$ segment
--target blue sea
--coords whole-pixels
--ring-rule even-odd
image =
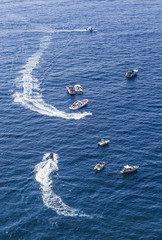
[[[162,1],[139,0],[84,0],[80,1],[64,0],[55,1],[51,0],[0,0],[0,77],[1,81],[0,96],[0,120],[1,124],[0,139],[0,204],[1,208],[0,219],[0,240],[162,240],[162,83]],[[80,84],[83,88],[83,95],[68,95],[66,88],[68,84]],[[88,105],[81,110],[73,111],[68,108],[73,102],[80,99],[88,99]],[[139,165],[138,171],[128,175],[123,175],[119,172],[126,165]],[[127,71],[133,69],[139,69],[138,75],[131,79],[126,79],[125,75]],[[105,161],[105,168],[101,171],[96,173],[93,168],[99,161]],[[98,147],[98,143],[102,138],[110,139],[110,143],[103,147]],[[91,26],[97,30],[92,32],[85,30]],[[53,152],[53,158],[48,157]]]

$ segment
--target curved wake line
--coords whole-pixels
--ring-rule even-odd
[[[35,173],[35,177],[36,181],[40,183],[40,186],[42,194],[42,198],[44,203],[47,207],[51,208],[56,211],[57,214],[60,215],[75,217],[91,217],[85,214],[81,213],[80,212],[80,211],[71,207],[70,207],[63,202],[60,196],[56,195],[53,190],[52,185],[52,179],[50,178],[50,174],[59,170],[58,167],[58,156],[57,154],[53,154],[53,157],[50,157],[50,153],[48,153],[44,155],[42,161],[38,164],[36,165],[34,169]]]
[[[22,75],[22,79],[18,78],[16,79],[17,85],[17,87],[22,88],[22,91],[18,91],[13,95],[14,99],[14,102],[20,103],[21,104],[26,108],[39,113],[43,115],[59,117],[67,119],[78,119],[78,120],[86,116],[91,115],[93,114],[89,112],[75,113],[67,113],[63,111],[61,111],[57,109],[53,106],[45,103],[42,97],[41,91],[39,87],[39,83],[38,79],[32,77],[32,72],[35,67],[39,64],[39,61],[45,49],[49,46],[50,42],[50,37],[47,36],[42,39],[39,50],[29,58],[25,66],[23,66],[23,70],[21,71]]]

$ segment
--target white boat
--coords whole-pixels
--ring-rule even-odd
[[[131,78],[137,75],[138,71],[137,69],[129,71],[126,73],[126,77],[128,78]]]
[[[96,29],[91,27],[88,27],[86,30],[90,32],[96,31]]]
[[[89,99],[85,99],[81,100],[78,100],[73,103],[69,108],[72,110],[76,110],[81,108],[85,106],[86,104],[87,106],[88,100]]]
[[[98,146],[103,146],[107,145],[110,141],[111,140],[107,140],[102,138],[100,142],[98,142]]]
[[[74,85],[75,92],[78,94],[83,94],[83,90],[82,86],[78,84],[79,85]]]
[[[67,85],[66,88],[68,92],[70,95],[81,94],[83,93],[83,89],[81,85],[77,84],[78,85]]]
[[[105,165],[105,162],[101,162],[97,164],[96,164],[94,168],[94,170],[95,170],[99,171],[103,169]]]
[[[69,94],[71,95],[75,95],[76,93],[75,89],[73,85],[67,85],[66,88]]]
[[[124,167],[121,172],[123,174],[127,173],[131,173],[137,171],[137,169],[140,167],[138,165],[134,165],[132,166],[127,165],[125,166]]]

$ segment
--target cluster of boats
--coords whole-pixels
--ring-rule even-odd
[[[79,94],[83,94],[83,89],[81,85],[77,84],[78,85],[67,85],[66,88],[69,94],[72,95]],[[76,110],[81,108],[88,104],[88,99],[81,99],[83,100],[78,100],[73,103],[69,108],[72,110]],[[140,166],[136,165],[131,166],[127,165],[122,169],[121,173],[124,174],[135,172],[139,167]],[[126,73],[126,77],[128,78],[132,78],[136,76],[138,72],[138,70],[136,69],[129,71]],[[102,170],[105,166],[105,162],[103,161],[104,162],[100,162],[95,165],[94,170],[98,171]],[[102,138],[100,142],[98,142],[98,146],[104,146],[106,145],[111,141],[109,140]],[[92,31],[96,30],[90,27],[86,29],[88,30],[87,31]]]
[[[67,85],[66,88],[69,94],[72,95],[79,94],[83,94],[83,89],[81,85],[77,84],[75,85]],[[86,104],[87,106],[88,100],[89,99],[85,99],[81,100],[78,100],[73,103],[69,108],[72,110],[76,110],[81,108],[85,106]],[[128,78],[132,78],[136,76],[138,73],[138,69],[133,69],[135,70],[131,70],[127,72],[125,76]],[[91,27],[90,27],[86,29],[89,31],[93,31]]]
[[[131,166],[128,165],[124,166],[124,167],[121,172],[121,174],[126,174],[131,173],[137,171],[137,169],[140,167],[137,165],[133,165]],[[94,170],[98,171],[102,170],[105,166],[105,162],[103,161],[104,162],[100,162],[95,165]]]
[[[69,94],[72,95],[79,94],[83,94],[83,89],[81,85],[77,84],[78,85],[67,85],[66,88]],[[72,110],[77,110],[85,106],[86,104],[87,106],[88,100],[89,99],[81,99],[83,100],[78,100],[73,103],[69,108]]]
[[[79,94],[83,94],[83,89],[81,85],[77,84],[78,85],[67,85],[66,88],[69,94],[72,95]]]
[[[102,162],[97,163],[94,167],[94,170],[98,171],[102,170],[105,166],[105,162],[104,161]],[[98,146],[103,146],[107,145],[110,141],[110,140],[102,138],[101,141],[98,142]]]
[[[69,94],[72,95],[79,94],[83,94],[83,89],[81,85],[77,84],[78,85],[67,85],[66,88]],[[87,106],[88,100],[89,99],[81,99],[83,100],[78,100],[73,103],[69,108],[72,110],[76,110],[81,108],[85,106],[86,104]],[[96,28],[89,27],[85,30],[90,32],[97,31]]]
[[[124,166],[124,167],[121,172],[123,174],[131,173],[137,171],[137,170],[139,167],[140,166],[136,165],[131,166],[128,165]],[[126,73],[126,77],[128,78],[132,78],[136,76],[138,74],[138,70],[136,69],[132,70],[131,70]],[[94,168],[94,170],[99,171],[103,169],[105,165],[105,162],[100,162],[96,164]],[[98,146],[103,146],[107,145],[110,141],[111,140],[107,140],[102,138],[100,142],[98,142]]]
[[[137,165],[133,165],[131,166],[128,165],[124,166],[121,172],[122,174],[126,174],[131,173],[137,171],[137,169],[140,167]],[[98,163],[94,166],[94,170],[96,171],[99,171],[103,169],[105,166],[105,162],[103,161]],[[102,138],[100,142],[98,142],[98,146],[103,146],[107,145],[110,141],[111,140],[107,140],[103,138]]]

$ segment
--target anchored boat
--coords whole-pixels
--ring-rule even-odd
[[[98,146],[103,146],[107,145],[110,141],[111,140],[107,140],[102,138],[100,142],[98,142]]]
[[[105,165],[105,162],[101,162],[97,164],[96,164],[94,168],[94,170],[95,170],[99,171],[103,169]]]
[[[75,95],[76,93],[75,89],[73,85],[67,85],[66,88],[69,94],[71,95]]]
[[[74,85],[74,88],[77,94],[83,94],[83,89],[81,85],[77,84],[78,85]]]
[[[128,165],[124,166],[124,167],[121,172],[122,174],[131,173],[137,171],[137,170],[139,167],[140,166],[136,165],[131,166]]]
[[[126,73],[126,77],[128,78],[131,78],[137,75],[138,71],[137,69],[129,71]]]
[[[79,94],[83,94],[83,89],[81,85],[77,84],[78,85],[67,85],[66,88],[69,94],[72,95]]]

